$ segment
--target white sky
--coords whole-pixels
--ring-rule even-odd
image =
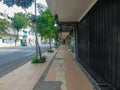
[[[9,17],[10,15],[11,17],[14,16],[14,13],[19,12],[24,12],[24,11],[21,7],[17,7],[15,4],[13,7],[9,7],[4,4],[1,2],[0,3],[0,12],[5,13],[7,13]],[[33,5],[27,9],[27,12],[33,13],[34,15],[34,9],[35,11],[34,6],[34,2]],[[40,3],[47,6],[46,1],[44,0],[36,0],[37,3]]]

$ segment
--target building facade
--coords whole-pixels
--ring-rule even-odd
[[[120,47],[120,40],[119,42],[120,36],[120,26],[119,28],[120,20],[119,18],[120,14],[120,1],[116,0],[110,0],[109,2],[107,1],[99,0],[95,5],[83,19],[78,24],[77,36],[78,48],[77,46],[78,52],[78,61],[82,63],[85,68],[88,67],[92,69],[97,75],[93,75],[93,73],[90,73],[97,82],[98,83],[100,87],[109,87],[111,90],[111,88],[114,90],[114,88],[118,90],[120,89],[120,70],[119,72],[120,66],[120,50],[119,45]],[[100,78],[96,77],[98,74]],[[103,84],[104,86],[100,85]],[[109,90],[108,88],[107,90]]]
[[[10,29],[9,27],[7,31],[6,29],[6,34],[5,32],[1,32],[0,35],[0,47],[6,47],[15,46],[15,42],[16,42],[16,46],[22,46],[31,45],[35,45],[35,36],[34,31],[33,33],[29,27],[25,29],[20,30],[19,34],[17,31],[18,30],[15,30],[11,25]],[[11,24],[12,22],[11,16],[10,18],[8,15],[1,13],[0,14],[0,18],[5,19],[7,19]],[[18,40],[16,40],[17,32],[18,34]]]
[[[67,32],[69,32],[69,36],[68,34],[63,40],[65,44],[73,53],[74,54],[78,64],[82,65],[82,66],[92,78],[90,81],[94,88],[98,87],[102,90],[120,90],[120,1],[118,0],[90,0],[70,0],[69,2],[60,0],[62,1],[52,0],[56,2],[57,3],[52,3],[47,0],[48,5],[53,15],[57,15],[56,21],[57,20],[60,27],[60,33]],[[70,11],[68,9],[64,4],[64,3],[68,3],[69,7]],[[88,6],[91,8],[84,9]],[[94,80],[96,81],[94,83],[93,79]],[[56,7],[55,11],[54,7]],[[80,16],[79,17],[79,18],[76,17]],[[94,89],[97,90],[99,89]]]

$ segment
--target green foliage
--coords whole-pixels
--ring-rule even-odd
[[[21,6],[23,8],[27,8],[31,6],[33,4],[31,3],[35,1],[33,0],[0,0],[0,1],[4,1],[2,2],[8,6],[8,7],[12,7],[14,5]]]
[[[30,14],[31,23],[33,23],[34,24],[37,20],[37,16],[33,15],[35,14]]]
[[[41,13],[42,15],[44,8],[45,10],[46,6],[40,3],[37,3],[37,7],[40,15]]]
[[[49,38],[50,48],[51,51],[51,41],[54,37],[55,40],[58,34],[57,33],[57,27],[54,26],[55,22],[55,17],[53,16],[52,15],[49,10],[48,8],[41,14],[43,15],[38,16],[37,25],[37,32],[40,33],[41,37],[48,38]],[[57,41],[56,39],[55,41]]]
[[[32,63],[44,63],[46,61],[47,57],[48,56],[43,55],[39,60],[38,56],[34,56],[32,60]]]
[[[53,51],[55,50],[49,50],[46,52],[51,53],[55,52]]]
[[[6,32],[6,31],[10,26],[10,22],[5,19],[1,19],[0,17],[0,32]]]
[[[24,14],[21,12],[17,13],[16,12],[13,18],[13,24],[16,30],[19,32],[20,29],[25,28],[26,28],[29,22],[29,20],[28,16]]]
[[[38,56],[34,56],[32,59],[32,63],[39,63],[39,59]]]
[[[26,15],[21,12],[17,12],[19,13],[15,13],[13,19],[12,17],[14,27],[17,31],[18,32],[21,30],[19,29],[26,28],[29,23],[29,19],[27,15]],[[16,47],[16,43],[18,39],[18,34],[17,32],[15,45]]]
[[[37,2],[37,7],[40,11],[40,9],[45,9],[47,7],[43,5],[44,4],[38,3]]]
[[[40,60],[41,63],[45,62],[47,58],[47,56],[43,55]]]
[[[54,38],[56,34],[57,30],[57,29],[54,25],[55,19],[54,15],[53,17],[48,8],[43,12],[43,13],[41,16],[38,16],[37,25],[37,32],[39,32],[42,37],[50,38]]]

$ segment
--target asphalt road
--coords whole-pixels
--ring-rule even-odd
[[[22,46],[24,47],[19,47],[5,48],[0,48],[0,77],[1,77],[15,69],[31,60],[33,59],[31,58],[35,55],[36,51],[35,46]],[[49,46],[41,46],[41,49],[42,53],[46,52],[47,49],[49,49]]]

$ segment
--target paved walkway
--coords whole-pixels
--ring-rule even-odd
[[[56,49],[54,53],[46,53],[44,54],[48,57],[46,62],[42,64],[33,64],[30,62],[27,63],[15,70],[0,78],[0,90],[94,90],[92,86],[88,80],[87,78],[82,71],[77,65],[74,60],[72,53],[65,48],[66,47],[61,46],[58,51]]]

